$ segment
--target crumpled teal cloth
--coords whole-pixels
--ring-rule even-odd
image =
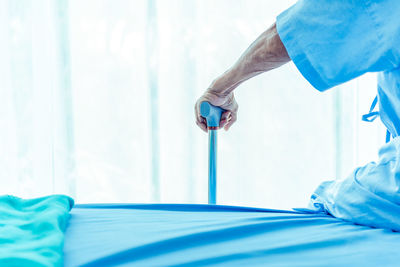
[[[73,206],[74,202],[70,197],[62,195],[55,195],[33,199],[23,199],[16,197],[7,195],[5,196],[0,196],[0,266],[4,267],[7,266],[63,266],[63,253],[64,233],[69,217],[69,212]]]

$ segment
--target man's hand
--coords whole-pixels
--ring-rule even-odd
[[[229,93],[226,95],[220,94],[214,91],[210,88],[199,98],[195,105],[195,111],[196,123],[203,131],[207,132],[207,123],[205,118],[200,115],[200,105],[203,101],[207,101],[211,104],[222,108],[227,111],[222,113],[220,122],[219,127],[228,130],[237,119],[238,105],[234,97],[233,92]]]
[[[195,108],[196,124],[207,133],[207,122],[200,114],[199,108],[202,101],[209,101],[213,106],[218,106],[226,110],[221,117],[220,126],[228,130],[236,120],[238,107],[233,94],[233,90],[243,82],[261,73],[277,68],[291,60],[278,34],[275,23],[271,27],[258,37],[242,55],[234,65],[214,81],[210,87],[196,103]]]

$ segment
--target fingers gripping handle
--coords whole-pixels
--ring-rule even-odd
[[[200,108],[200,113],[202,117],[206,118],[207,122],[207,125],[209,129],[218,129],[221,117],[221,116],[224,110],[222,108],[214,106],[208,102],[206,101],[205,101],[201,103]]]

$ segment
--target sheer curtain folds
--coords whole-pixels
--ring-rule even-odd
[[[0,32],[0,53],[2,60],[0,64],[1,90],[1,103],[0,122],[2,131],[0,140],[2,155],[0,160],[1,176],[1,192],[26,196],[33,196],[68,191],[74,195],[74,163],[73,116],[72,110],[68,22],[68,9],[65,1],[4,1],[0,2],[1,21]]]
[[[193,104],[213,79],[227,69],[256,37],[272,23],[277,15],[296,1],[231,0],[149,0],[27,1],[0,0],[0,127],[0,169],[1,193],[29,197],[55,193],[69,194],[79,202],[154,202],[205,203],[207,199],[207,136],[198,129],[193,119]],[[218,153],[218,201],[222,204],[287,208],[304,205],[317,185],[323,180],[345,177],[355,166],[374,159],[377,149],[384,141],[384,131],[379,124],[367,125],[359,121],[376,92],[376,77],[372,74],[322,94],[313,89],[301,76],[291,63],[281,68],[256,78],[242,85],[236,92],[240,110],[238,122],[229,132],[220,131]]]

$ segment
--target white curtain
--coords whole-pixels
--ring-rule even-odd
[[[0,3],[0,116],[0,156],[0,169],[1,193],[25,196],[35,196],[66,191],[75,194],[75,168],[73,132],[73,115],[71,93],[70,64],[68,36],[68,22],[66,1],[34,1],[2,1]]]
[[[194,124],[193,105],[212,80],[228,68],[254,39],[272,23],[277,15],[296,1],[236,0],[149,0],[27,1],[0,0],[0,142],[0,193],[29,197],[55,193],[69,194],[79,202],[120,202],[205,203],[207,199],[207,136]],[[301,76],[292,63],[256,78],[237,88],[237,99],[240,105],[238,122],[229,132],[219,131],[218,162],[218,203],[223,204],[279,208],[305,206],[310,195],[320,181],[344,177],[356,166],[375,159],[376,151],[384,141],[384,130],[379,123],[368,125],[359,121],[362,113],[368,111],[369,105],[376,93],[376,79],[373,73],[322,94],[313,89]]]

